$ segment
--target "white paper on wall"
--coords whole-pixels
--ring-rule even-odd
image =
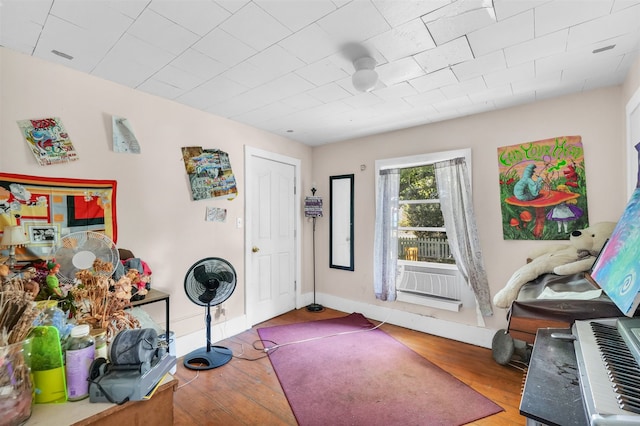
[[[207,207],[205,221],[222,222],[226,222],[227,210],[223,208],[211,207]]]
[[[114,152],[129,153],[135,153],[139,154],[141,152],[139,143],[128,120],[128,119],[115,116],[112,117],[113,127],[113,148]]]

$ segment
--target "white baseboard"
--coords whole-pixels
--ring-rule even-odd
[[[316,293],[316,302],[326,307],[349,313],[358,312],[371,319],[446,338],[491,349],[493,337],[498,330],[474,326],[447,321],[381,306],[341,298],[329,295]],[[212,345],[219,340],[230,337],[243,332],[251,328],[245,315],[217,324],[211,324]],[[202,330],[176,338],[176,357],[181,357],[195,350],[206,346],[206,328]],[[302,296],[304,303],[301,308],[313,302],[313,294],[309,293]]]
[[[341,298],[329,295],[316,293],[316,301],[326,307],[350,313],[357,312],[373,320],[380,321],[418,331],[490,349],[494,335],[498,330],[457,323],[398,310],[390,308]]]

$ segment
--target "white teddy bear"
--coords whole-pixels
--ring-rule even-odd
[[[509,308],[517,296],[522,286],[532,280],[545,273],[554,273],[558,275],[568,275],[589,270],[593,264],[598,254],[614,230],[616,223],[612,222],[600,222],[581,230],[572,232],[570,238],[570,244],[553,246],[536,250],[530,254],[531,261],[520,268],[513,274],[504,287],[494,296],[493,303],[497,308]]]

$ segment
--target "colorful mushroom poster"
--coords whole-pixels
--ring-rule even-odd
[[[580,136],[563,136],[532,142],[527,142],[498,148],[499,178],[503,231],[504,240],[566,240],[574,230],[578,230],[588,226],[587,195],[584,161],[584,150]]]

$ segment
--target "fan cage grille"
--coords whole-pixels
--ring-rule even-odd
[[[78,268],[74,263],[73,259],[80,251],[90,252],[103,262],[109,263],[113,266],[110,271],[93,271],[99,275],[111,276],[115,271],[120,261],[118,251],[114,242],[107,236],[101,233],[90,231],[73,232],[61,237],[60,241],[53,251],[53,257],[56,262],[60,264],[60,270],[57,275],[60,282],[66,284],[71,284],[74,282],[76,273],[87,268]]]
[[[215,306],[220,304],[227,300],[234,292],[236,285],[237,277],[236,272],[232,265],[224,259],[216,257],[211,257],[200,260],[192,265],[186,274],[184,284],[185,292],[191,301],[196,304],[202,306]],[[219,281],[219,287],[217,287],[215,296],[210,301],[205,298],[205,300],[200,299],[207,291],[207,287],[193,276],[198,270],[202,270],[203,266],[206,273],[213,274],[217,276],[221,274],[230,274],[231,281]]]

